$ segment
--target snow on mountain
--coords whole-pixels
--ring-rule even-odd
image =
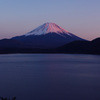
[[[29,31],[26,35],[25,33],[25,36],[34,35],[43,35],[49,33],[56,33],[60,35],[62,34],[60,33],[64,33],[71,36],[70,32],[67,31],[62,28],[54,23],[46,23],[42,25],[35,29],[30,32]]]

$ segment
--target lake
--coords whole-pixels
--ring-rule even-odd
[[[7,54],[3,55],[0,55],[0,96],[5,97],[11,98],[15,96],[18,98],[15,100],[100,100],[100,56],[98,55],[89,55],[71,54]]]

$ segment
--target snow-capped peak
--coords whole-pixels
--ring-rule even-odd
[[[65,33],[69,35],[70,35],[70,33],[59,26],[54,23],[46,23],[38,27],[32,31],[25,34],[25,36],[34,35],[41,35],[49,33],[57,33],[57,34],[61,33]]]

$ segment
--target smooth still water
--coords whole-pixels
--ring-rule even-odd
[[[76,55],[66,54],[9,54],[7,55],[0,55],[0,96],[13,98],[11,97],[15,96],[18,98],[15,100],[100,100],[100,56],[94,55],[80,55],[74,54]]]

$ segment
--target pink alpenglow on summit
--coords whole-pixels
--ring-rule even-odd
[[[67,31],[62,28],[54,23],[46,23],[42,25],[30,32],[26,34],[25,35],[25,36],[34,35],[41,35],[49,33],[59,33],[57,34],[63,33],[67,33],[65,34],[70,35],[70,32]]]

